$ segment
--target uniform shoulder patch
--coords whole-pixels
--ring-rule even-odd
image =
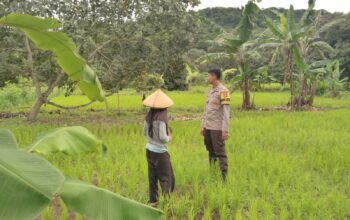
[[[228,89],[227,91],[226,87],[222,92],[221,90],[220,97],[220,101],[222,105],[229,105],[230,103],[230,93]]]

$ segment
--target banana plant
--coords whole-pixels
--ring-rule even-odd
[[[73,156],[79,154],[96,151],[98,147],[102,146],[102,142],[98,139],[86,129],[82,127],[68,127],[64,128],[59,128],[39,135],[33,144],[23,149],[19,149],[13,134],[8,130],[0,128],[0,219],[13,220],[29,220],[34,218],[39,215],[42,210],[46,208],[55,197],[59,196],[70,210],[76,212],[94,220],[104,220],[127,219],[144,220],[161,219],[162,213],[161,211],[136,202],[123,197],[112,192],[81,181],[65,177],[60,171],[39,155],[50,155],[58,152]]]
[[[187,74],[186,79],[186,83],[190,88],[192,84],[201,77],[201,73],[196,69],[193,70],[190,65],[186,63],[185,66]]]
[[[232,59],[235,63],[237,67],[239,73],[232,82],[233,86],[231,88],[238,84],[241,89],[242,93],[242,109],[251,109],[254,107],[254,103],[252,101],[250,93],[252,88],[254,84],[254,80],[258,72],[252,65],[256,59],[260,56],[255,47],[255,42],[251,38],[252,33],[254,28],[254,23],[255,17],[260,10],[256,3],[253,1],[248,1],[243,10],[242,15],[238,29],[238,37],[230,39],[226,39],[225,50],[226,48],[226,53],[216,53],[208,54],[200,58],[196,61],[201,63],[210,62],[218,59],[227,58]]]
[[[342,72],[345,71],[340,69],[340,65],[338,60],[335,60],[335,61],[328,63],[326,67],[326,74],[325,81],[327,86],[330,91],[330,93],[333,98],[339,96],[340,92],[341,91],[345,89],[348,81],[348,79],[347,77],[341,78]]]
[[[279,18],[279,23],[277,24],[265,15],[265,23],[273,37],[259,47],[268,47],[275,48],[270,64],[276,63],[276,58],[280,56],[286,57],[286,67],[284,75],[284,84],[288,82],[291,88],[291,96],[288,104],[293,108],[295,107],[300,107],[305,104],[312,105],[315,93],[313,92],[316,86],[316,82],[313,71],[310,71],[310,67],[314,61],[310,59],[311,54],[318,54],[323,59],[327,59],[324,53],[330,53],[334,50],[330,45],[325,42],[319,40],[319,33],[329,26],[327,24],[322,27],[318,27],[319,18],[314,9],[316,0],[309,0],[308,2],[309,6],[299,22],[295,21],[295,14],[293,6],[291,5],[287,15],[273,11]],[[308,87],[314,87],[310,91]],[[336,22],[341,22],[341,20],[337,20]],[[305,98],[307,97],[311,98],[308,100]]]

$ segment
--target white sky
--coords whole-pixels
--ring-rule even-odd
[[[350,10],[350,0],[316,0],[316,9],[324,9],[331,12],[343,12],[348,13]],[[308,4],[307,5],[308,0],[263,0],[259,4],[260,8],[279,7],[288,8],[292,4],[295,9],[306,9]],[[195,9],[200,9],[210,7],[240,7],[246,4],[247,0],[201,0],[202,3]]]

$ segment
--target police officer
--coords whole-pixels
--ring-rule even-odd
[[[225,149],[225,142],[229,137],[229,129],[230,107],[230,94],[227,88],[222,85],[220,81],[222,74],[219,69],[213,69],[208,72],[208,83],[212,85],[212,88],[208,94],[205,109],[202,120],[201,135],[204,136],[204,142],[207,150],[209,154],[209,159],[210,165],[214,164],[218,158],[223,179],[226,180],[226,177],[228,168],[227,157]]]

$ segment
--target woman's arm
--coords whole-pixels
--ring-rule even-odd
[[[147,136],[148,131],[146,130],[148,130],[147,126],[148,128],[147,123],[148,122],[144,121],[144,129],[143,130],[144,136]]]
[[[160,121],[159,124],[159,136],[160,140],[164,143],[168,143],[170,141],[170,137],[167,134],[166,127],[166,123],[162,121]]]

